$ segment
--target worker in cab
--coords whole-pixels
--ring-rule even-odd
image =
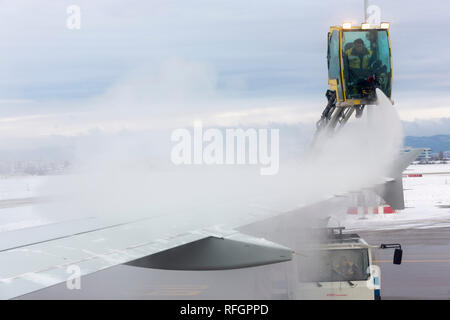
[[[336,280],[345,281],[345,280],[349,280],[353,277],[353,272],[352,263],[349,262],[345,256],[340,256],[338,264],[335,264],[332,270],[334,272],[334,276]]]
[[[345,63],[348,68],[348,73],[350,82],[356,82],[361,79],[365,79],[366,77],[370,75],[370,66],[372,59],[372,51],[366,48],[362,39],[358,38],[353,43],[352,47],[345,51]]]
[[[332,268],[333,277],[335,280],[340,281],[347,281],[359,279],[363,279],[364,277],[362,273],[360,268],[354,263],[348,260],[346,256],[340,256],[338,264],[334,265],[333,270]]]

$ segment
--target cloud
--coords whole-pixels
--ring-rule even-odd
[[[450,118],[440,118],[438,119],[430,119],[411,121],[404,121],[403,124],[405,136],[426,136],[439,135],[443,134],[450,135]]]
[[[1,33],[9,39],[0,52],[0,94],[6,97],[69,101],[75,98],[89,98],[105,92],[131,70],[146,64],[157,64],[171,56],[212,65],[217,72],[217,80],[223,90],[240,88],[239,93],[250,96],[281,96],[310,97],[322,94],[326,85],[323,79],[326,74],[326,35],[329,25],[338,24],[350,18],[356,22],[361,20],[361,8],[348,0],[338,7],[325,1],[316,3],[285,0],[276,4],[271,1],[207,1],[199,0],[187,2],[179,1],[78,1],[82,14],[82,28],[78,32],[65,29],[66,9],[72,1],[60,1],[56,4],[48,0],[29,1],[19,0],[12,2],[4,1],[0,13]],[[444,80],[449,72],[448,55],[450,45],[441,42],[440,34],[432,31],[436,26],[443,30],[448,24],[446,16],[429,10],[432,3],[419,3],[378,1],[383,19],[392,21],[391,35],[394,56],[395,94],[402,92],[420,91],[441,93],[449,87]],[[439,50],[430,51],[434,43],[440,43]],[[447,4],[438,3],[444,13]],[[408,11],[403,10],[405,5],[409,7]]]

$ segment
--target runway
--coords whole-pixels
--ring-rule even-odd
[[[381,278],[382,296],[385,299],[450,299],[450,228],[433,228],[429,229],[420,229],[402,230],[379,232],[362,232],[359,234],[371,243],[384,242],[397,242],[401,243],[403,250],[403,261],[401,265],[392,265],[392,252],[384,250],[377,250],[378,255],[376,264],[380,265],[382,274]]]

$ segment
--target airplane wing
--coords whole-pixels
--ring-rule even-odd
[[[245,235],[231,229],[227,229],[219,225],[186,231],[186,226],[173,224],[173,217],[158,216],[153,218],[142,219],[126,223],[120,223],[99,227],[104,221],[94,223],[93,219],[54,224],[0,233],[0,299],[9,299],[66,281],[70,277],[69,267],[74,265],[79,268],[81,276],[116,265],[126,263],[137,266],[167,269],[190,270],[215,270],[248,267],[286,261],[293,257],[290,249],[266,240]],[[249,220],[258,220],[264,216],[270,216],[274,214],[262,209],[259,216],[255,215]],[[173,226],[170,228],[161,228],[162,225]]]

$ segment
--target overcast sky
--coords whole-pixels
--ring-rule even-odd
[[[326,38],[329,26],[349,21],[360,24],[363,14],[363,0],[323,1],[275,0],[168,0],[158,1],[118,0],[72,1],[36,0],[2,0],[0,4],[0,35],[3,40],[0,44],[0,135],[3,139],[66,136],[76,136],[94,130],[114,131],[177,127],[199,119],[210,125],[262,124],[272,122],[285,124],[312,123],[319,117],[326,102],[324,96],[327,87],[326,52]],[[448,39],[450,2],[444,1],[371,0],[370,4],[380,6],[382,20],[391,22],[391,33],[394,73],[393,97],[402,120],[419,123],[426,120],[426,127],[414,127],[421,135],[441,133],[450,134],[449,121],[441,118],[450,118],[450,43]],[[81,8],[81,30],[70,30],[66,27],[67,7],[74,4]],[[439,127],[429,124],[439,120]]]

